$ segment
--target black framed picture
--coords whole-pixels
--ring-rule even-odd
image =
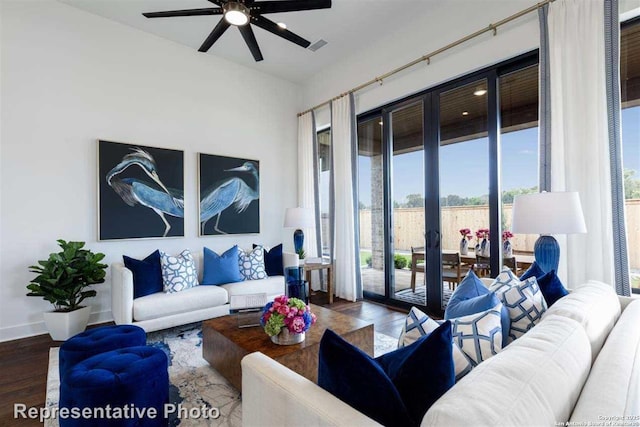
[[[109,240],[143,238],[184,237],[184,151],[159,148],[108,141],[98,140],[99,216],[99,240]]]
[[[259,161],[247,159],[221,156],[199,153],[198,157],[199,173],[199,211],[200,235],[245,234],[260,233],[260,220]]]

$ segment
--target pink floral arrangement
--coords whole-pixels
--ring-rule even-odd
[[[463,228],[459,230],[459,231],[462,236],[468,238],[466,239],[470,239],[472,237],[471,232],[472,231],[468,228]]]
[[[477,239],[479,240],[484,239],[488,239],[490,235],[490,229],[486,228],[480,228],[482,229],[478,229],[475,234]]]
[[[508,230],[504,230],[502,233],[502,237],[503,241],[507,241],[508,240],[514,236],[513,233]]]
[[[315,314],[311,313],[310,307],[301,300],[297,298],[290,298],[284,295],[275,298],[274,301],[268,303],[263,309],[261,320],[261,324],[266,332],[269,336],[274,336],[280,333],[281,329],[285,327],[292,333],[299,334],[306,331],[316,322],[316,318]]]

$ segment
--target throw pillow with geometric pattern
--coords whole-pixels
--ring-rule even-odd
[[[489,289],[494,291],[504,306],[508,309],[511,322],[509,335],[510,341],[517,339],[538,323],[541,319],[543,314],[547,309],[547,304],[539,287],[535,277],[531,277],[521,282],[510,269],[505,268],[496,278]]]
[[[500,314],[503,305],[499,304],[489,310],[462,317],[451,319],[453,340],[452,344],[456,378],[456,382],[466,375],[474,366],[496,354],[502,349],[502,332]],[[398,347],[403,347],[412,343],[423,336],[428,335],[444,321],[435,321],[419,309],[412,307],[407,317],[399,339]]]
[[[244,277],[244,280],[258,280],[267,278],[264,260],[264,246],[258,245],[251,251],[247,253],[243,250],[239,248],[238,262],[241,275]]]
[[[185,290],[199,285],[194,259],[189,250],[185,249],[176,257],[167,254],[161,251],[161,265],[163,281],[164,293],[173,293]]]

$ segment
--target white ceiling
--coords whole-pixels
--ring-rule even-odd
[[[273,21],[286,23],[289,30],[314,43],[321,38],[329,43],[314,53],[257,27],[252,27],[265,60],[255,63],[237,28],[229,28],[207,53],[295,82],[303,82],[319,72],[323,68],[397,31],[402,31],[403,25],[422,15],[432,13],[443,2],[435,0],[333,0],[332,9],[325,9],[264,15]],[[220,19],[220,16],[203,16],[148,19],[142,16],[142,12],[214,7],[208,0],[58,0],[66,4],[187,46],[196,51]]]

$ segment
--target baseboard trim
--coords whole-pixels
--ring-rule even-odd
[[[44,324],[44,321],[32,323],[0,328],[0,342],[10,341],[25,338],[41,335],[48,333]],[[89,320],[89,325],[104,323],[113,321],[113,317],[111,311],[104,311],[93,313],[91,313]]]

